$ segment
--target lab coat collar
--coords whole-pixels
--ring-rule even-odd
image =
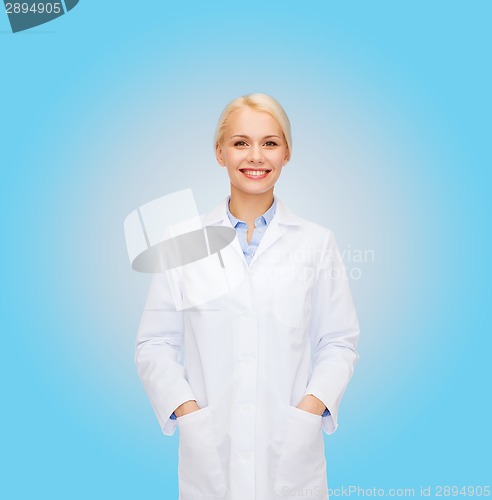
[[[284,231],[290,226],[298,226],[302,224],[302,219],[291,212],[281,201],[278,197],[274,195],[277,202],[276,212],[269,224],[265,233],[261,240],[257,249],[249,266],[250,268],[262,253],[280,239]],[[202,217],[202,222],[203,226],[214,225],[221,225],[233,228],[231,222],[227,214],[227,206],[228,196],[222,202],[209,213]],[[233,240],[232,245],[235,250],[241,257],[248,268],[241,246],[237,237]]]
[[[290,226],[298,226],[302,224],[302,219],[290,211],[276,195],[273,196],[277,202],[276,212],[270,224],[278,224]],[[202,217],[202,222],[204,226],[211,225],[216,225],[218,224],[233,227],[227,215],[227,205],[228,196],[223,199],[223,201],[212,210],[212,211]]]

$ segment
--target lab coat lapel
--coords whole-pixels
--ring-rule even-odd
[[[262,238],[258,247],[250,264],[250,266],[269,248],[282,237],[285,232],[289,230],[289,226],[297,226],[301,224],[302,219],[290,212],[277,196],[274,196],[277,202],[277,206],[275,214]]]
[[[210,212],[202,217],[202,226],[218,225],[232,228],[231,222],[227,214],[227,210],[226,205],[228,197],[226,197],[223,201]],[[232,248],[238,253],[242,260],[246,263],[246,262],[241,246],[237,237],[237,235],[231,243]]]
[[[264,235],[263,236],[250,264],[250,266],[254,264],[261,254],[273,245],[276,241],[280,239],[282,235],[285,228],[279,226],[278,219],[274,216],[269,225]]]

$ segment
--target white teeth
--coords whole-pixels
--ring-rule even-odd
[[[269,171],[255,171],[243,170],[243,173],[247,174],[245,175],[255,176],[259,176],[263,175]]]

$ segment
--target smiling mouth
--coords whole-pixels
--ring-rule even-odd
[[[240,172],[244,174],[247,177],[251,179],[262,179],[266,177],[271,170],[267,169],[240,169]]]

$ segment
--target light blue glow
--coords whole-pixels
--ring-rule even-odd
[[[395,1],[221,2],[94,2],[83,0],[69,14],[39,28],[12,35],[6,15],[0,13],[1,112],[0,163],[2,172],[3,256],[2,469],[4,498],[71,499],[177,498],[177,436],[163,437],[133,365],[133,345],[150,278],[130,269],[122,227],[125,216],[149,200],[190,187],[201,213],[210,209],[229,193],[226,174],[213,157],[212,138],[217,118],[228,100],[247,92],[269,92],[284,105],[292,122],[294,151],[275,192],[296,213],[332,228],[354,274],[352,287],[361,325],[360,362],[342,403],[337,432],[326,439],[329,487],[351,486],[418,489],[422,486],[490,484],[491,345],[490,304],[490,88],[491,2]],[[357,262],[357,251],[365,252],[364,262]]]

